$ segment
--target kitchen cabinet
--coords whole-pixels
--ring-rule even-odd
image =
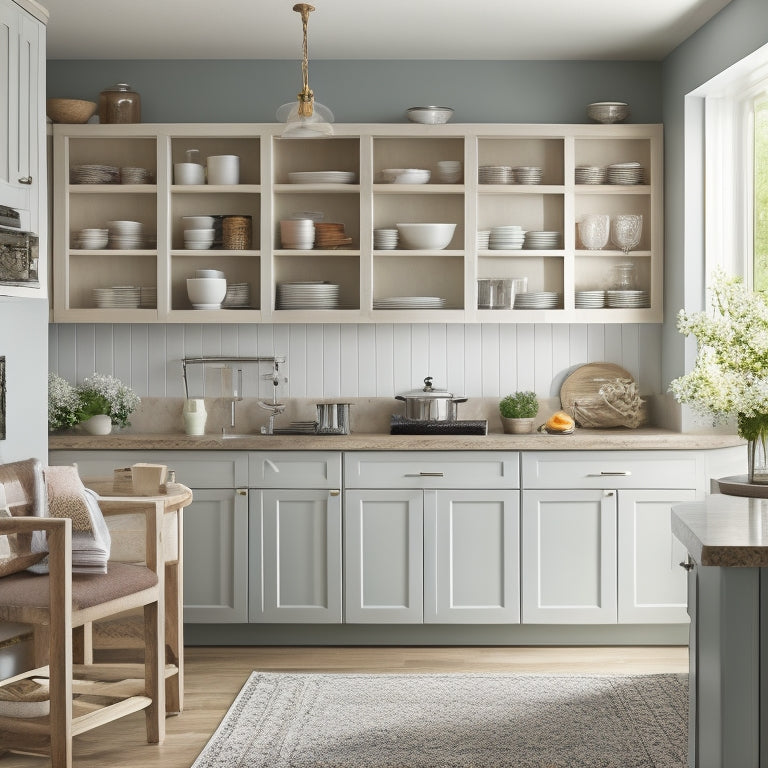
[[[254,622],[277,623],[340,623],[342,619],[342,569],[341,454],[334,452],[255,452],[249,454],[250,476],[250,532],[249,621]]]
[[[434,453],[345,453],[344,551],[345,555],[345,620],[349,623],[519,623],[519,457],[518,453],[468,452]]]
[[[524,623],[686,623],[686,581],[678,564],[685,554],[670,532],[669,515],[672,504],[695,499],[704,486],[702,459],[693,452],[589,452],[575,456],[562,452],[524,453],[522,465],[523,502],[522,525],[522,614]]]
[[[314,322],[321,314],[323,322],[637,323],[662,321],[662,131],[659,125],[336,125],[333,138],[283,140],[278,124],[96,125],[54,127],[55,322],[233,322]],[[251,246],[244,249],[185,250],[182,216],[234,214],[251,217]],[[635,213],[643,216],[643,233],[637,248],[626,254],[611,245],[599,250],[586,250],[576,235],[579,218],[589,213]],[[248,308],[195,311],[186,297],[185,280],[198,269],[213,266],[224,271],[228,281],[249,283],[251,300]],[[478,309],[477,280],[491,277],[527,277],[529,291],[549,291],[559,294],[556,309]],[[410,222],[449,222],[457,225],[451,242],[443,250],[374,249],[373,230]],[[650,306],[626,308],[576,308],[575,291],[607,288],[614,265],[632,262],[640,289],[648,291]],[[218,153],[240,156],[239,185],[174,185],[172,168],[191,149],[199,149],[202,158]],[[350,242],[339,248],[294,249],[282,247],[279,221],[307,215],[342,224]],[[75,236],[81,228],[104,227],[110,219],[139,220],[156,240],[137,250],[76,248]],[[558,232],[556,247],[495,250],[478,243],[477,232],[514,223],[529,231]],[[328,282],[339,286],[339,303],[316,309],[282,308],[277,297],[280,284],[300,281]],[[151,184],[72,184],[71,171],[80,164],[147,167],[155,176]],[[639,163],[645,173],[639,184],[576,184],[575,169],[581,165],[606,165],[624,162]],[[479,183],[479,168],[490,165],[542,167],[541,184]],[[93,289],[123,284],[145,287],[148,299],[135,308],[96,307]],[[441,309],[386,309],[377,307],[378,300],[408,296],[437,296],[444,301]],[[386,183],[385,168],[430,169],[429,184]],[[462,162],[464,176],[455,183],[440,183],[436,164],[443,159]],[[338,170],[352,183],[332,183],[325,177],[296,177],[297,173],[317,174]]]

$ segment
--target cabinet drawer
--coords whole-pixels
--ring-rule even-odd
[[[620,489],[625,488],[691,488],[703,487],[704,478],[701,461],[694,452],[674,451],[625,452],[621,451],[560,451],[556,452],[525,452],[522,459],[522,482],[524,488]]]
[[[165,464],[176,473],[176,481],[191,488],[224,488],[247,487],[247,475],[248,467],[245,453],[218,451],[118,451],[88,450],[90,451],[50,451],[49,462],[53,465],[71,464],[76,463],[81,477],[110,477],[115,468],[126,467],[138,462],[158,463]]]
[[[266,488],[309,488],[314,489],[341,488],[341,452],[292,451],[274,451],[270,452],[249,452],[249,487]]]
[[[397,452],[347,452],[344,459],[345,487],[350,488],[519,488],[519,452],[485,452],[475,451],[453,452],[403,451]]]

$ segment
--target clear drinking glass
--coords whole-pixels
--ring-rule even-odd
[[[598,250],[604,248],[608,242],[610,227],[610,216],[607,214],[585,214],[578,223],[578,231],[581,242],[585,249],[590,250]]]
[[[641,239],[643,222],[643,216],[639,214],[619,214],[614,216],[611,222],[611,231],[610,235],[612,243],[626,254],[631,250],[637,247]]]

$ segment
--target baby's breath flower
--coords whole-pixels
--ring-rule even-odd
[[[125,385],[118,379],[110,375],[96,373],[84,378],[78,391],[81,403],[79,414],[81,421],[94,415],[101,414],[109,415],[113,425],[124,426],[129,425],[128,418],[141,402],[140,397],[131,389]]]
[[[77,414],[80,404],[78,392],[71,384],[51,371],[48,376],[48,427],[50,431],[72,427],[79,422]]]

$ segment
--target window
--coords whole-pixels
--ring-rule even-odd
[[[753,196],[752,205],[753,239],[752,280],[754,288],[761,291],[768,291],[768,96],[763,94],[754,101],[753,146],[754,161],[753,170]]]

